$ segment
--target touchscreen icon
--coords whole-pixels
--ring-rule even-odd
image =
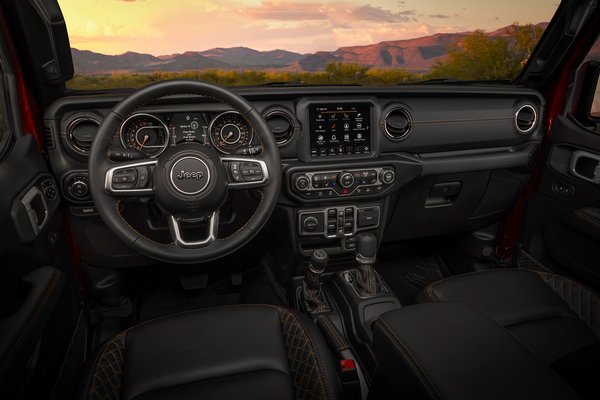
[[[323,141],[324,139],[323,135],[319,135],[317,139],[319,140],[317,141]]]

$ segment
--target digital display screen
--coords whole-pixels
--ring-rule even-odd
[[[310,127],[310,152],[312,157],[321,157],[347,155],[368,154],[371,150],[370,105],[366,104],[316,104],[311,106],[309,110]]]

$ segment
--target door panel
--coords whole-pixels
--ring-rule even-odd
[[[594,175],[600,173],[600,164],[596,159],[600,159],[600,135],[585,128],[569,117],[560,116],[555,119],[550,138],[549,155],[542,168],[536,194],[530,198],[527,209],[522,238],[525,249],[547,266],[561,273],[572,275],[596,288],[600,288],[600,183]]]

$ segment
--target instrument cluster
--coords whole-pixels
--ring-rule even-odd
[[[136,113],[128,117],[120,127],[119,136],[121,144],[125,149],[140,151],[149,157],[157,157],[169,147],[188,142],[196,142],[213,147],[223,154],[240,154],[253,145],[254,132],[248,121],[239,113],[235,111],[227,111],[219,114],[203,113],[176,113],[159,115],[147,113]]]

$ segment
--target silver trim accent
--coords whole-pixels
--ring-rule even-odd
[[[145,161],[119,165],[120,166],[113,167],[107,170],[105,180],[105,190],[111,193],[127,195],[151,194],[155,193],[153,188],[134,189],[116,189],[112,187],[112,183],[113,177],[115,172],[122,169],[126,169],[139,167],[144,166],[153,166],[157,164],[159,160],[148,160],[150,161]]]
[[[21,203],[25,209],[35,237],[45,228],[49,220],[49,208],[46,199],[41,190],[36,186],[32,186],[20,200]],[[31,205],[31,204],[36,198],[36,196],[40,198],[43,206],[44,212],[43,219],[40,221],[38,220],[37,215]]]
[[[264,117],[266,122],[270,116],[271,117],[274,115],[280,115],[287,119],[292,129],[291,133],[286,139],[282,141],[276,140],[277,146],[281,147],[287,144],[294,137],[295,133],[295,125],[292,117],[289,113],[279,109],[278,109],[267,112]],[[274,132],[269,132],[272,134]]]
[[[411,133],[413,124],[413,120],[411,115],[407,108],[400,106],[393,106],[386,114],[383,120],[383,127],[386,134],[390,140],[397,141],[401,141],[407,138],[407,136]],[[395,136],[390,133],[387,128],[387,119],[391,113],[396,111],[401,111],[406,116],[408,121],[408,126],[409,124],[407,131],[403,135],[399,136]]]
[[[231,172],[227,169],[228,183],[228,188],[233,189],[239,189],[257,187],[262,186],[268,183],[270,179],[269,172],[267,166],[265,162],[261,160],[253,158],[233,157],[221,157],[221,162],[252,162],[257,163],[260,165],[263,175],[263,179],[259,181],[247,182],[232,182],[229,178]]]
[[[196,248],[205,247],[211,244],[217,239],[220,213],[217,209],[209,218],[208,236],[204,240],[193,242],[189,242],[183,239],[178,219],[171,215],[169,215],[168,221],[172,237],[174,240],[176,245],[183,248]]]
[[[169,173],[170,180],[174,188],[181,193],[185,195],[195,195],[200,193],[205,190],[210,182],[211,178],[210,169],[208,165],[205,161],[198,157],[192,156],[186,156],[176,161],[172,166]],[[187,192],[180,189],[175,183],[173,177],[173,173],[176,165],[181,162],[188,159],[192,159],[200,161],[207,169],[207,176],[205,185],[200,189],[194,192]]]
[[[101,124],[99,120],[91,116],[82,116],[78,117],[69,123],[66,130],[67,134],[66,138],[75,151],[80,153],[82,155],[89,156],[90,150],[83,149],[75,144],[73,137],[73,130],[79,123],[84,122],[88,122],[90,121],[97,124],[99,128]]]
[[[210,142],[214,148],[223,154],[231,154],[231,153],[222,149],[214,143],[212,135],[212,129],[215,123],[218,119],[224,115],[229,114],[235,114],[242,118],[242,119],[247,125],[249,129],[250,135],[248,142],[248,144],[251,144],[254,138],[254,130],[252,126],[244,116],[240,112],[236,111],[226,111],[217,115],[210,123],[208,129],[208,134]]]
[[[294,184],[293,187],[298,195],[301,196],[305,192],[312,192],[328,190],[332,190],[335,194],[335,196],[329,197],[322,197],[318,199],[343,198],[347,197],[353,194],[357,189],[380,186],[384,187],[381,191],[372,193],[361,193],[361,195],[368,195],[379,194],[384,192],[395,183],[396,179],[394,179],[394,182],[388,184],[383,182],[381,179],[381,173],[385,170],[391,170],[395,172],[394,167],[388,166],[381,167],[375,167],[340,170],[334,170],[310,172],[300,172],[309,179],[309,186],[304,190],[297,189]],[[357,186],[346,194],[339,194],[332,187],[316,188],[313,187],[312,179],[313,175],[320,174],[334,174],[338,175],[343,172],[350,172],[348,173],[366,171],[368,170],[372,170],[376,171],[377,177],[377,181],[372,184],[362,184]],[[311,199],[317,199],[317,197],[315,197]]]
[[[381,209],[379,205],[367,205],[363,206],[346,205],[342,206],[338,206],[328,207],[323,209],[319,208],[310,210],[300,210],[298,213],[298,234],[301,236],[323,236],[324,238],[331,239],[337,238],[352,237],[357,233],[366,230],[375,229],[379,228],[381,221]],[[316,214],[321,212],[323,213],[324,221],[323,231],[307,232],[302,232],[302,216],[308,214]],[[369,209],[371,208],[377,209],[379,216],[379,220],[377,224],[372,226],[359,228],[357,225],[358,209]],[[340,210],[344,211],[344,221],[345,219],[345,208],[353,208],[353,222],[352,233],[345,233],[340,236],[337,232],[339,228],[337,225],[337,221]],[[336,209],[336,235],[327,235],[327,226],[328,212],[331,209]]]
[[[157,116],[152,114],[146,113],[135,113],[128,117],[121,125],[119,131],[119,136],[121,144],[125,149],[131,148],[125,142],[123,136],[123,129],[128,122],[134,118],[142,116],[153,118],[159,122],[166,133],[166,140],[164,146],[149,146],[149,148],[163,148],[158,153],[151,155],[147,153],[142,150],[136,149],[136,150],[140,151],[146,155],[151,158],[155,158],[164,152],[169,145],[171,137],[171,133],[169,129],[165,123]],[[137,135],[137,134],[140,131],[136,132],[136,142],[137,140]]]
[[[598,155],[584,151],[579,150],[572,153],[571,159],[569,165],[569,172],[572,176],[597,185],[600,185],[600,155]],[[597,161],[598,163],[595,168],[594,173],[592,178],[587,177],[579,173],[576,169],[577,161],[582,158],[586,158]]]
[[[538,118],[537,111],[535,107],[530,104],[526,104],[522,106],[515,112],[514,120],[515,122],[515,126],[518,132],[522,134],[527,134],[531,132],[536,126]],[[519,127],[518,122],[518,116],[521,111],[526,108],[530,108],[533,111],[534,119],[533,123],[529,129],[523,130]]]

